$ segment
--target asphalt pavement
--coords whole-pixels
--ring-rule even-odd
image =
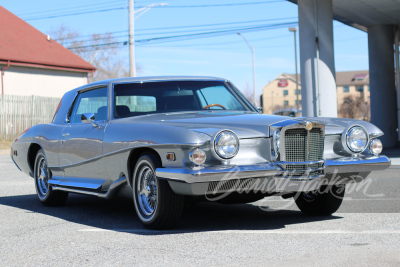
[[[131,200],[119,199],[108,201],[94,197],[72,194],[64,207],[45,207],[40,204],[36,197],[33,179],[20,172],[13,164],[6,152],[0,156],[0,266],[74,266],[78,265],[93,266],[125,266],[129,265],[142,266],[162,266],[166,265],[179,266],[314,266],[368,266],[373,265],[400,266],[400,149],[393,152],[388,151],[394,164],[390,169],[371,175],[366,183],[356,186],[348,186],[345,200],[338,212],[332,216],[318,217],[309,217],[304,215],[297,209],[292,200],[284,200],[278,197],[267,198],[251,204],[233,205],[225,205],[214,203],[200,203],[186,211],[182,220],[176,229],[168,231],[153,231],[145,229],[140,223],[134,212]]]

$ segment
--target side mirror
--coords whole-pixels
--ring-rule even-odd
[[[256,108],[258,112],[259,113],[263,113],[263,108],[261,107],[256,107]]]
[[[92,123],[94,127],[98,127],[98,123],[97,125],[94,121],[95,119],[95,115],[92,113],[85,113],[81,115],[81,119],[82,123]]]

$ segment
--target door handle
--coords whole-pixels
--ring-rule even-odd
[[[69,137],[71,135],[68,133],[64,134],[62,134],[62,137]]]

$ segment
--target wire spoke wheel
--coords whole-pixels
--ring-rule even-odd
[[[49,190],[48,179],[49,181],[49,171],[44,157],[43,157],[41,158],[40,158],[38,163],[38,167],[36,171],[37,182],[38,190],[38,194],[39,194],[43,197],[45,197],[47,194]]]
[[[140,170],[138,179],[137,180],[137,190],[138,200],[140,208],[144,215],[151,216],[155,211],[157,207],[157,183],[156,178],[153,170],[149,166],[145,166]]]
[[[63,205],[66,201],[68,196],[68,192],[58,191],[54,191],[49,183],[51,179],[52,175],[47,163],[45,155],[43,150],[39,150],[36,156],[34,168],[34,175],[36,192],[39,199],[43,205],[50,206],[56,206]]]
[[[136,212],[140,221],[142,222],[144,226],[150,229],[169,229],[177,224],[182,215],[184,207],[184,196],[175,194],[172,190],[167,180],[157,179],[155,170],[161,167],[161,160],[155,155],[151,153],[144,153],[138,160],[135,166],[132,183],[133,191],[133,200]]]

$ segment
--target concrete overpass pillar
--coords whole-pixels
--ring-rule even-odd
[[[394,40],[394,29],[393,25],[376,25],[368,27],[369,64],[370,88],[371,122],[381,129],[384,133],[384,135],[381,139],[384,147],[392,147],[396,146],[398,137],[397,132],[397,109],[395,83],[394,62],[394,52],[393,48]]]
[[[332,0],[298,0],[299,27],[300,49],[301,84],[302,102],[302,112],[303,116],[312,117],[337,117],[337,93],[335,75],[333,40],[333,17]]]

